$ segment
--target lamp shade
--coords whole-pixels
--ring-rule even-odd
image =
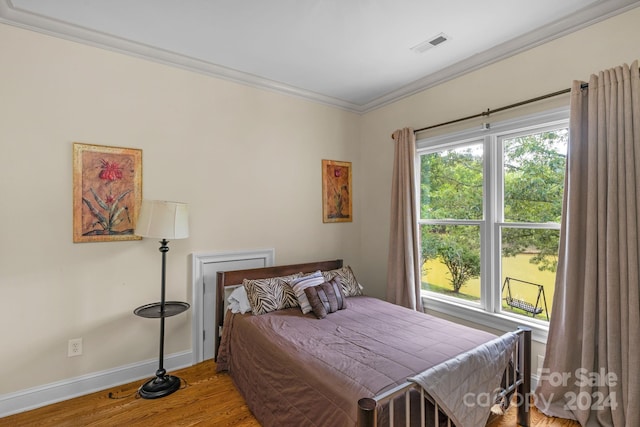
[[[189,236],[188,215],[188,206],[186,203],[154,200],[143,200],[136,225],[135,234],[144,237],[160,238],[170,240],[186,238]]]

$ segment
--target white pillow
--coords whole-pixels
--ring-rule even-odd
[[[251,306],[244,286],[237,286],[227,299],[228,303],[228,309],[232,311],[232,313],[241,313],[243,314],[251,311]]]
[[[321,271],[316,271],[316,272],[306,276],[292,280],[290,284],[295,294],[302,311],[304,314],[312,312],[312,308],[306,295],[304,289],[310,287],[319,285],[325,282],[324,276],[322,275]]]

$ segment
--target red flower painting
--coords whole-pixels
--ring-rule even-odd
[[[322,160],[323,180],[323,222],[348,222],[352,221],[351,187],[351,162],[347,162],[327,160]]]
[[[74,147],[74,242],[89,241],[130,240],[139,238],[134,235],[135,223],[134,223],[141,200],[141,150],[119,148],[115,147],[93,146],[76,143]]]

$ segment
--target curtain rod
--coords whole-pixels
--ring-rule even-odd
[[[535,102],[570,92],[572,88],[569,88],[547,94],[509,105],[492,110],[488,108],[485,112],[461,118],[414,130],[414,134],[435,128],[475,118],[488,116],[492,113],[496,113],[513,108]],[[584,88],[588,87],[588,83],[583,83],[580,88]]]

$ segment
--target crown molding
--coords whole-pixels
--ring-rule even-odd
[[[530,32],[461,61],[439,71],[424,77],[361,106],[360,112],[365,113],[382,107],[459,77],[466,74],[564,36],[640,6],[640,1],[619,0],[609,1],[599,1],[596,5],[584,9],[577,13]]]
[[[118,37],[29,12],[14,7],[10,0],[0,0],[0,22],[17,27],[41,33],[47,35],[100,48],[135,57],[219,78],[244,85],[297,97],[319,103],[357,113],[361,112],[359,105],[343,100],[292,86],[287,84],[229,68],[152,46]]]
[[[359,114],[364,114],[486,66],[586,27],[639,6],[640,1],[620,0],[602,0],[574,14],[480,53],[363,104],[358,104],[337,98],[310,91],[283,83],[172,52],[144,44],[135,42],[19,9],[13,6],[11,0],[0,0],[0,22],[22,28],[84,44],[199,73],[256,88],[292,96]]]

